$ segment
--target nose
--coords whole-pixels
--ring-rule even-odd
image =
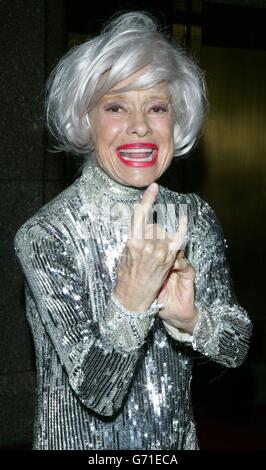
[[[128,117],[127,128],[127,134],[130,135],[135,134],[139,136],[139,137],[143,137],[151,133],[151,129],[150,127],[148,118],[144,112],[140,110],[133,110]]]

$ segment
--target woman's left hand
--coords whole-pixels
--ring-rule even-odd
[[[198,311],[194,304],[194,290],[195,270],[184,255],[184,251],[180,250],[177,256],[175,263],[168,276],[157,298],[158,302],[163,305],[159,312],[160,318],[168,323],[172,326],[177,328],[185,332],[192,334],[198,317]]]

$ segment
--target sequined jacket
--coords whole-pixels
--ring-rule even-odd
[[[160,223],[168,230],[177,230],[179,207],[187,209],[189,229],[186,255],[196,270],[195,288],[197,305],[200,313],[193,335],[182,333],[161,320],[157,315],[143,316],[120,311],[110,296],[116,281],[116,268],[127,238],[126,228],[132,209],[140,199],[143,190],[126,187],[112,180],[91,158],[76,181],[21,226],[15,237],[15,249],[25,275],[26,315],[31,328],[36,350],[37,390],[33,449],[194,449],[198,447],[191,402],[191,348],[228,367],[235,367],[241,364],[247,353],[251,324],[246,312],[238,305],[234,295],[224,252],[224,241],[218,221],[212,209],[195,194],[177,194],[161,186],[157,199],[158,209],[163,215]]]

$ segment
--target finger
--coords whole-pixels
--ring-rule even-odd
[[[145,239],[160,240],[166,240],[168,236],[167,232],[158,224],[147,224],[145,227]]]
[[[180,250],[180,251],[177,256],[176,260],[173,266],[174,271],[175,270],[182,271],[194,270],[194,269],[189,260],[186,258],[183,250]]]
[[[181,249],[184,250],[187,242],[187,238],[188,224],[188,219],[185,215],[180,218],[178,230],[173,234],[169,234],[169,237],[171,241],[169,247],[170,245],[170,250],[172,250],[177,251]]]
[[[136,239],[140,239],[144,238],[145,228],[146,223],[147,225],[148,217],[149,213],[156,199],[159,190],[159,186],[157,183],[153,183],[148,186],[143,195],[141,200],[138,204],[133,211],[131,222],[131,237]]]
[[[166,303],[168,298],[167,293],[167,291],[164,287],[160,292],[157,297],[157,299],[160,305],[160,308],[163,308],[164,304]]]

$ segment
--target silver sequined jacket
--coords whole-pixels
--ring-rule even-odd
[[[224,253],[224,242],[219,224],[212,209],[195,194],[177,194],[161,186],[156,203],[162,215],[159,223],[169,230],[177,230],[179,207],[187,208],[189,230],[186,255],[196,270],[196,301],[200,314],[193,336],[179,331],[161,320],[157,315],[135,316],[119,309],[111,295],[116,279],[116,268],[127,237],[126,227],[133,207],[141,198],[142,190],[123,186],[109,178],[92,158],[84,168],[82,174],[72,185],[43,207],[18,230],[15,239],[15,249],[25,276],[26,312],[35,343],[37,370],[37,397],[33,449],[194,449],[198,447],[191,403],[191,348],[228,367],[235,367],[241,364],[247,353],[251,324],[246,313],[236,302]]]

